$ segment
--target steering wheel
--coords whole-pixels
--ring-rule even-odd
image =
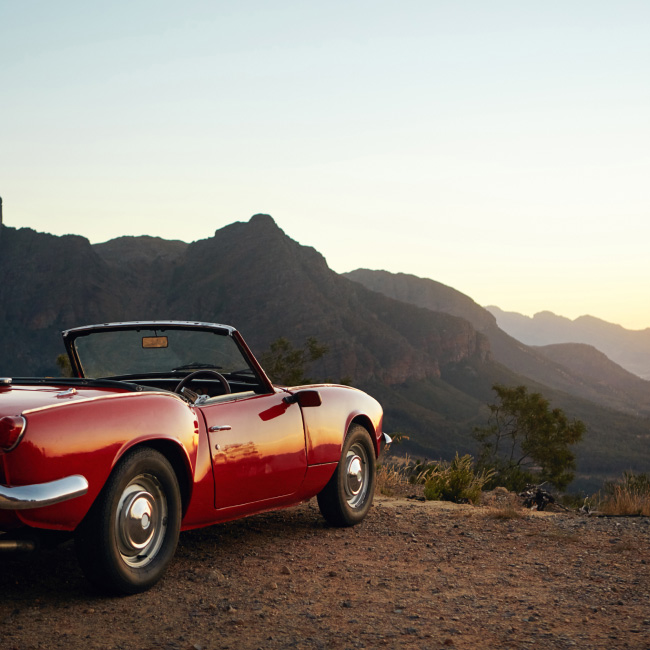
[[[224,394],[228,394],[232,393],[229,383],[223,375],[213,370],[207,369],[203,369],[192,372],[184,377],[175,388],[173,392],[180,394],[181,390],[191,381],[198,377],[205,376],[209,376],[218,379],[221,383],[224,389]]]

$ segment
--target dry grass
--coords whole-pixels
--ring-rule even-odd
[[[524,514],[520,505],[512,503],[508,504],[505,504],[488,507],[487,516],[492,519],[499,519],[503,520],[514,519],[518,519],[523,518]]]
[[[397,497],[406,495],[413,492],[413,485],[410,484],[403,466],[395,465],[382,464],[377,468],[376,479],[376,492],[385,496]]]
[[[599,503],[598,509],[601,513],[609,515],[639,515],[650,516],[650,494],[644,491],[631,488],[626,485],[616,485],[611,488],[611,493],[605,496]]]
[[[483,494],[482,501],[487,506],[486,513],[489,518],[506,520],[522,518],[524,515],[524,510],[517,495],[501,487],[499,487],[494,490]]]

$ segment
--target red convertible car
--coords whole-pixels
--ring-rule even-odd
[[[297,503],[316,496],[323,516],[332,526],[351,526],[363,520],[373,499],[376,457],[387,438],[382,432],[382,408],[373,398],[354,388],[329,384],[288,388],[273,386],[238,332],[229,326],[198,322],[154,321],[104,324],[77,328],[62,332],[74,378],[0,378],[0,550],[32,548],[40,536],[74,534],[77,555],[86,576],[99,587],[116,593],[137,593],[157,583],[175,553],[179,532]]]

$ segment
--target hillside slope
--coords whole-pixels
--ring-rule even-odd
[[[433,281],[408,275],[361,269],[343,275],[373,289],[426,308],[461,313],[489,339],[492,362],[482,364],[460,363],[447,366],[442,378],[447,386],[455,388],[458,394],[447,393],[446,409],[462,405],[469,407],[468,398],[474,398],[476,404],[492,403],[495,395],[489,388],[496,382],[508,385],[525,384],[532,391],[541,392],[556,406],[562,408],[569,416],[583,420],[587,424],[588,433],[577,448],[579,481],[574,485],[587,489],[596,486],[605,475],[629,469],[646,473],[650,468],[650,402],[650,384],[627,373],[603,356],[597,372],[594,366],[588,373],[576,363],[565,363],[561,355],[524,345],[501,330],[492,315],[462,293]],[[483,412],[479,407],[474,419],[468,419],[462,431],[467,432]],[[468,447],[472,449],[470,436],[455,437],[455,443],[469,440]],[[457,422],[461,416],[460,412],[454,412],[449,417]],[[436,403],[435,412],[441,412],[446,406]],[[419,401],[433,403],[431,397],[424,397]]]
[[[604,354],[591,345],[576,343],[566,343],[536,347],[540,352],[553,361],[557,362],[588,381],[597,382],[606,387],[610,398],[610,403],[635,403],[638,408],[638,413],[647,415],[650,411],[650,381],[642,379],[613,362]]]
[[[586,367],[565,362],[561,354],[545,354],[544,349],[525,345],[502,330],[493,315],[464,294],[432,280],[410,275],[360,269],[343,275],[389,297],[431,310],[457,315],[467,319],[476,329],[488,338],[493,358],[514,372],[542,385],[637,416],[650,417],[650,383],[633,377],[603,356],[598,367],[594,357],[589,372],[585,372]]]

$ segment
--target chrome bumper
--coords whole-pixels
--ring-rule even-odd
[[[387,433],[383,432],[382,435],[384,444],[387,445],[392,443],[392,439]]]
[[[88,481],[82,475],[74,475],[46,483],[12,487],[0,486],[0,510],[22,510],[43,507],[62,502],[85,494],[88,490]]]

